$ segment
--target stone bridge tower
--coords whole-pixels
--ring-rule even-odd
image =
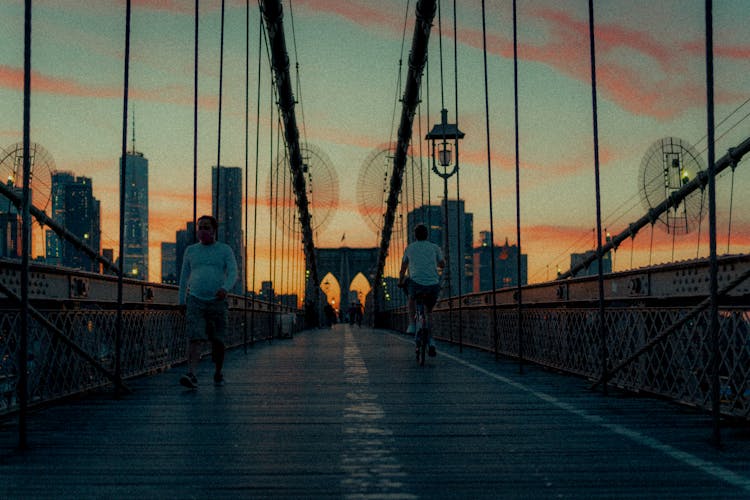
[[[370,286],[374,288],[373,280],[377,265],[379,248],[357,248],[342,247],[338,248],[316,248],[316,259],[319,275],[321,280],[330,272],[339,283],[341,296],[337,298],[339,305],[349,303],[349,290],[353,280],[361,272],[368,281]]]

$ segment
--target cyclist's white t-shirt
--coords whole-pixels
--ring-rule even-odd
[[[441,248],[437,245],[427,240],[418,240],[409,244],[404,251],[403,261],[408,264],[408,270],[410,279],[421,285],[426,286],[434,285],[440,283],[440,278],[437,268],[438,263],[443,260],[443,254]]]

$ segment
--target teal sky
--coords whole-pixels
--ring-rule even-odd
[[[338,205],[315,235],[317,246],[346,246],[378,246],[379,238],[360,215],[358,207],[378,205],[358,191],[358,179],[369,155],[394,138],[400,114],[399,70],[404,82],[414,21],[415,1],[305,0],[283,3],[285,29],[298,102],[296,109],[303,139],[326,153],[338,183]],[[569,253],[594,249],[595,198],[587,0],[526,0],[518,2],[520,165],[522,248],[529,257],[529,282],[540,282],[569,267]],[[706,162],[705,5],[702,0],[596,0],[595,5],[599,142],[603,224],[613,235],[644,214],[637,183],[643,157],[656,139],[672,136],[688,141]],[[125,1],[106,0],[38,0],[33,2],[31,138],[49,151],[57,168],[93,178],[94,195],[102,201],[103,247],[118,248],[118,161],[121,148]],[[160,241],[169,241],[192,215],[193,71],[193,0],[133,0],[129,102],[135,115],[136,148],[149,159],[151,280],[160,279]],[[429,80],[425,74],[420,117],[422,135],[438,120],[442,101],[455,122],[454,70],[458,67],[458,124],[467,136],[461,144],[460,194],[474,218],[474,235],[490,228],[481,1],[457,1],[458,60],[454,61],[453,2],[442,2],[443,89],[441,93],[438,17],[430,35]],[[516,242],[512,32],[512,1],[486,1],[490,147],[495,242]],[[715,88],[718,158],[750,134],[750,40],[748,0],[714,2]],[[199,64],[199,212],[210,211],[210,169],[217,161],[220,0],[200,1]],[[245,1],[230,0],[226,5],[221,164],[245,167]],[[259,194],[263,225],[258,227],[257,283],[268,278],[269,229],[264,187],[272,160],[269,69],[264,47],[258,98],[258,7],[250,1],[249,122],[251,196],[255,170],[256,102],[260,101]],[[22,139],[23,1],[4,0],[0,7],[0,147],[7,148]],[[699,230],[675,238],[658,228],[647,230],[616,252],[616,270],[705,255],[708,248],[706,217]],[[750,173],[745,159],[735,171],[731,233],[728,225],[732,176],[725,174],[717,180],[719,251],[747,252],[750,245]],[[440,202],[443,182],[431,174],[432,203]],[[449,197],[456,197],[455,176],[449,186]]]

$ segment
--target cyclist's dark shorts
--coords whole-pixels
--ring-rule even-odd
[[[422,301],[427,308],[431,310],[437,302],[437,299],[441,289],[440,284],[428,285],[422,285],[410,279],[407,282],[407,293],[409,297],[416,300],[416,295],[422,295]]]

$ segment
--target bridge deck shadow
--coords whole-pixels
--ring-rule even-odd
[[[489,354],[439,343],[438,356],[417,367],[409,338],[386,331],[337,324],[333,329],[302,332],[291,339],[257,343],[245,353],[240,349],[227,354],[226,387],[211,385],[211,362],[204,358],[198,375],[202,386],[196,391],[185,390],[177,384],[182,368],[129,382],[135,392],[118,401],[108,394],[95,394],[33,413],[29,419],[29,451],[16,451],[17,430],[13,422],[6,423],[0,436],[0,497],[7,498],[284,498],[347,497],[401,498],[702,497],[750,497],[750,444],[746,429],[725,429],[725,445],[720,451],[709,445],[710,418],[659,400],[587,391],[588,381],[527,366],[522,376],[516,363],[497,361]]]

